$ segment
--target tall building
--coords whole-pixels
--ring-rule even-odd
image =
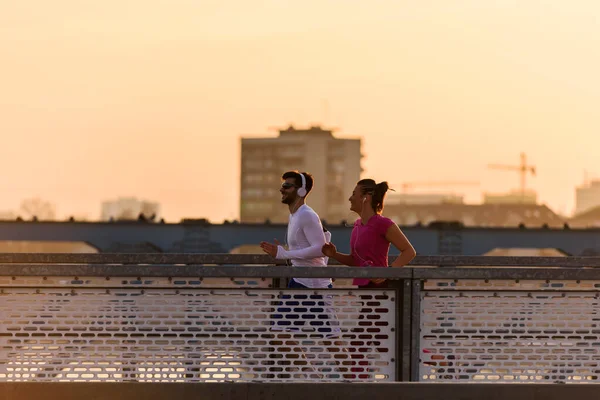
[[[143,200],[139,200],[134,197],[124,197],[102,203],[101,216],[101,221],[118,220],[136,220],[141,213],[147,218],[151,218],[153,215],[157,220],[159,218],[160,208],[159,203],[151,202]]]
[[[292,126],[279,132],[279,136],[272,138],[241,138],[241,173],[240,216],[241,222],[263,222],[267,219],[275,223],[284,223],[288,221],[289,211],[282,203],[279,191],[281,174],[289,170],[307,171],[315,178],[315,185],[308,198],[308,204],[325,220],[332,223],[339,223],[350,215],[348,199],[361,175],[361,139],[343,139],[334,137],[332,131],[316,126],[306,129],[296,129]]]
[[[593,180],[585,184],[581,187],[576,188],[576,200],[575,215],[578,215],[595,208],[600,206],[600,180]]]

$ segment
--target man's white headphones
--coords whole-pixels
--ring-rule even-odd
[[[300,174],[302,182],[302,185],[299,189],[298,187],[297,193],[300,197],[304,197],[307,195],[306,186],[306,180],[305,176],[301,173]]]

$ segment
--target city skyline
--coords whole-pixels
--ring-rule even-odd
[[[267,127],[322,125],[341,128],[336,134],[363,138],[365,176],[394,183],[433,180],[474,180],[482,182],[481,188],[459,188],[469,203],[480,201],[481,192],[505,193],[519,188],[517,172],[487,170],[488,163],[518,164],[519,152],[525,152],[539,174],[528,178],[528,188],[536,190],[540,202],[569,215],[575,206],[575,187],[582,183],[585,169],[598,178],[600,169],[598,156],[600,122],[595,105],[600,101],[600,52],[595,45],[600,37],[595,17],[600,13],[600,5],[590,0],[569,4],[556,0],[539,3],[457,1],[420,4],[404,1],[347,2],[307,1],[299,5],[272,1],[250,2],[131,1],[126,4],[112,0],[97,4],[58,0],[51,3],[0,2],[0,59],[4,72],[0,78],[0,128],[7,151],[0,160],[2,197],[0,211],[16,210],[23,199],[38,196],[57,205],[57,218],[86,214],[94,220],[103,200],[123,196],[135,196],[160,202],[165,220],[177,221],[185,217],[206,217],[214,221],[239,218],[239,137],[277,135]]]
[[[106,208],[109,203],[115,203],[126,201],[140,203],[135,206],[136,210],[126,210],[127,217],[119,216],[120,211],[111,217],[116,218],[136,220],[141,213],[146,217],[156,217],[156,212],[163,206],[158,202],[153,202],[146,199],[139,199],[135,195],[115,196],[118,198],[111,200],[104,200],[100,202],[101,210],[98,217],[95,213],[69,213],[59,214],[55,213],[57,205],[40,196],[30,197],[21,201],[20,207],[13,209],[0,209],[0,220],[9,220],[17,218],[27,220],[34,216],[49,221],[67,219],[79,221],[99,222],[108,220]],[[446,181],[442,183],[439,187],[434,183],[427,191],[408,192],[403,191],[394,193],[395,190],[389,193],[387,204],[393,207],[403,204],[409,206],[422,205],[431,205],[434,209],[442,203],[451,204],[463,204],[467,206],[493,204],[515,205],[521,203],[525,205],[549,205],[542,202],[536,202],[537,194],[535,190],[527,189],[526,193],[527,197],[523,199],[520,191],[515,189],[505,192],[481,192],[479,201],[465,201],[465,195],[459,190],[454,190],[451,184],[448,189],[440,189]],[[240,216],[218,220],[212,219],[205,215],[183,215],[179,218],[167,220],[160,218],[165,222],[179,222],[185,219],[206,219],[214,223],[220,223],[224,221],[241,221]],[[577,196],[581,196],[587,191],[597,191],[600,180],[588,176],[583,184],[576,187]],[[562,214],[556,210],[551,210],[559,216],[567,219],[576,217],[595,208],[600,208],[600,200],[591,200],[587,193],[585,199],[591,206],[579,213],[575,210],[570,214]],[[279,185],[275,185],[273,200],[278,204],[279,194]],[[27,210],[27,203],[41,204],[31,210]],[[141,207],[145,204],[150,207],[146,212],[140,213]],[[275,174],[271,180],[275,181],[279,178],[279,174]],[[353,213],[348,209],[348,216],[351,220]],[[397,186],[411,186],[411,184],[405,183]],[[51,208],[50,215],[45,209]],[[460,181],[455,185],[460,187]],[[239,199],[238,207],[241,203],[241,199]],[[264,217],[265,220],[273,218]],[[426,187],[428,182],[424,182]]]

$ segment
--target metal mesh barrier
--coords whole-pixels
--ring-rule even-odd
[[[334,290],[212,289],[192,286],[200,282],[171,279],[119,278],[3,277],[0,299],[0,381],[297,381],[308,380],[331,381],[351,380],[368,381],[393,381],[395,377],[395,300],[392,292]]]
[[[437,380],[454,381],[458,380],[528,382],[534,381],[559,382],[598,382],[600,375],[600,302],[597,292],[563,291],[529,292],[518,291],[506,292],[474,291],[429,291],[421,294],[420,318],[420,348],[419,381]]]
[[[0,276],[0,287],[34,287],[38,288],[51,287],[155,287],[163,287],[167,288],[174,287],[222,288],[235,287],[260,288],[267,288],[272,287],[272,278],[218,278],[186,277],[100,277],[96,276],[90,277],[73,277],[49,276],[45,277],[32,275],[30,276]]]
[[[474,290],[478,291],[497,290],[497,291],[504,290],[514,291],[519,290],[527,290],[525,291],[538,290],[585,291],[591,291],[600,290],[600,281],[594,280],[516,280],[490,279],[486,280],[478,279],[428,279],[424,284],[424,290],[463,291]]]

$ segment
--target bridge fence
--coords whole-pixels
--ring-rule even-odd
[[[600,375],[600,268],[600,257],[418,257],[407,268],[293,267],[278,265],[266,256],[218,254],[0,254],[0,382],[13,382],[347,382],[368,383],[405,381],[456,383],[479,382],[538,382],[597,383]],[[289,277],[333,277],[334,289],[288,289],[286,283]],[[389,278],[388,288],[360,290],[350,284],[353,278]]]

